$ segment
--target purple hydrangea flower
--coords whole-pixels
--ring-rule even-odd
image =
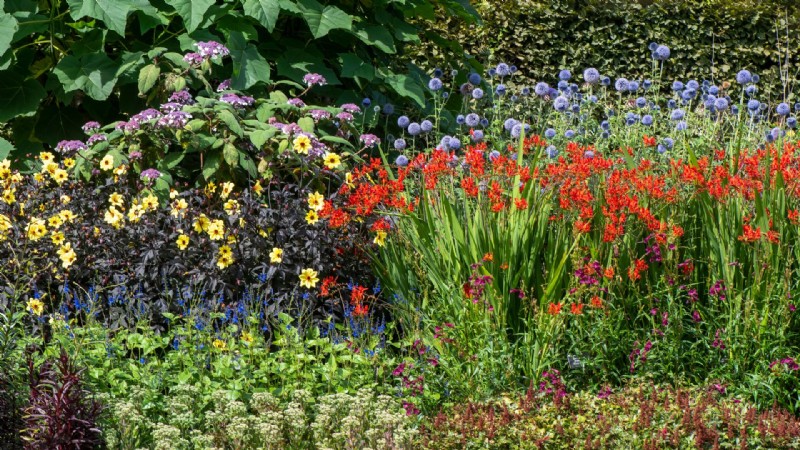
[[[221,82],[217,87],[217,92],[221,92],[227,90],[229,90],[231,85],[231,79],[226,79]]]
[[[89,135],[93,134],[99,130],[101,126],[98,122],[94,121],[91,121],[86,123],[82,126],[82,130],[88,135]]]
[[[186,88],[180,91],[173,92],[169,98],[169,102],[173,102],[178,103],[185,105],[190,105],[195,103],[193,97]]]
[[[341,109],[346,112],[353,114],[360,113],[361,111],[360,107],[352,103],[349,103],[341,105]],[[367,100],[369,99],[364,99]]]
[[[192,118],[192,115],[184,111],[172,111],[158,119],[157,126],[164,128],[179,129],[185,127],[186,123]]]
[[[181,110],[184,106],[182,104],[175,102],[169,102],[160,105],[160,110],[165,113],[173,111]],[[150,109],[145,111],[139,114],[143,114],[147,113],[152,114]],[[153,116],[155,117],[150,117],[150,119],[157,117],[158,116]]]
[[[189,64],[193,66],[197,66],[201,65],[204,60],[204,58],[198,53],[191,52],[184,55],[183,60]]]
[[[251,106],[254,102],[254,98],[247,96],[240,96],[236,94],[232,93],[225,93],[220,97],[220,101],[230,104],[236,107],[244,107]]]
[[[88,147],[82,141],[76,140],[62,140],[56,145],[55,149],[58,153],[65,154],[72,154],[85,149]]]
[[[318,109],[314,109],[314,110],[309,111],[309,113],[312,118],[315,122],[322,120],[330,119],[331,117],[331,113],[325,110]]]
[[[150,168],[141,172],[140,176],[142,179],[153,180],[161,176],[161,172],[154,168]]]
[[[351,122],[354,120],[354,116],[350,113],[345,111],[342,111],[336,115],[336,118],[341,121],[346,122]]]
[[[302,99],[298,98],[292,98],[287,101],[288,104],[295,107],[300,108],[302,108],[306,106],[306,105]]]
[[[318,85],[321,86],[327,84],[327,81],[322,75],[314,73],[310,73],[305,75],[303,79],[306,84],[310,87],[314,85]]]
[[[362,134],[359,139],[359,141],[363,143],[365,147],[372,147],[381,143],[380,138],[379,138],[373,134]]]
[[[95,133],[97,134],[93,134],[87,141],[87,144],[91,146],[98,142],[102,142],[107,141],[107,137],[105,134],[101,133]]]
[[[229,55],[229,51],[226,47],[219,43],[214,41],[208,41],[206,42],[199,42],[194,45],[198,48],[198,53],[204,58],[208,58],[223,57]]]
[[[143,122],[147,122],[158,118],[162,116],[161,112],[153,108],[149,108],[138,113],[131,118],[132,121]],[[165,112],[173,110],[177,110],[181,109],[182,105],[175,103],[169,103],[161,106],[174,105],[174,108],[164,108]]]

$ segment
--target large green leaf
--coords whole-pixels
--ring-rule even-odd
[[[336,75],[326,64],[322,56],[316,52],[309,52],[301,50],[295,48],[294,50],[285,52],[277,58],[276,63],[279,75],[284,76],[298,82],[302,82],[305,74],[310,73],[316,73],[320,74],[326,78],[328,85],[336,85],[341,83]]]
[[[125,36],[125,32],[127,17],[130,11],[130,5],[128,1],[110,0],[67,0],[70,10],[71,17],[76,20],[86,17],[102,20],[110,30],[117,32],[120,36]]]
[[[315,39],[318,39],[328,34],[328,32],[334,29],[341,29],[350,30],[352,27],[352,17],[337,7],[328,5],[324,6],[315,0],[299,0],[297,4],[300,8],[304,19],[308,25]]]
[[[355,33],[364,43],[377,48],[386,53],[392,54],[396,53],[396,48],[394,43],[394,39],[389,31],[384,26],[374,26],[358,27]]]
[[[25,71],[12,70],[0,72],[0,80],[4,80],[0,84],[0,122],[5,122],[18,116],[27,115],[35,112],[37,109],[41,100],[45,97],[46,93],[40,83],[32,79],[26,79]]]
[[[157,82],[160,75],[160,69],[157,65],[153,64],[149,64],[142,69],[139,74],[138,81],[138,87],[140,95],[146,94]]]
[[[204,15],[215,2],[214,0],[165,0],[167,4],[175,8],[178,13],[183,20],[186,28],[190,33],[199,27],[203,20]]]
[[[384,76],[384,79],[397,93],[414,101],[421,107],[425,105],[425,96],[422,86],[412,78],[406,75],[389,73],[391,74]]]
[[[366,62],[356,55],[351,53],[344,54],[340,54],[341,69],[340,73],[342,77],[352,78],[359,77],[363,78],[368,81],[371,81],[374,77],[374,69],[372,65]]]
[[[103,53],[86,54],[80,58],[69,56],[64,57],[54,69],[53,73],[61,83],[65,92],[71,92],[77,90],[83,90],[87,95],[96,100],[106,100],[111,93],[117,80],[116,76],[119,65]]]
[[[274,29],[276,23],[280,13],[280,6],[278,0],[244,0],[243,5],[245,14],[257,20],[271,33]]]
[[[14,148],[13,144],[12,144],[8,141],[2,138],[0,138],[0,161],[7,158],[10,153]]]
[[[243,33],[236,31],[231,31],[228,46],[233,63],[233,71],[231,79],[231,88],[241,90],[249,88],[258,82],[268,82],[270,79],[270,67],[266,59],[260,54],[255,46],[246,42]]]
[[[10,14],[0,14],[0,55],[2,55],[9,49],[13,37],[15,33],[19,28],[18,21]]]

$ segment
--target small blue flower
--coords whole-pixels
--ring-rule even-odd
[[[563,92],[569,89],[569,83],[566,81],[562,80],[558,82],[557,87],[558,90]]]
[[[516,138],[520,137],[521,134],[523,129],[523,125],[519,123],[517,123],[511,130],[510,132],[512,137]]]
[[[576,114],[580,112],[580,105],[576,104],[573,104],[571,107],[571,111]]]
[[[472,97],[477,100],[482,98],[484,96],[484,92],[483,90],[479,88],[475,88],[472,92]]]
[[[539,96],[542,97],[548,95],[550,88],[548,84],[544,82],[540,82],[535,85],[534,89],[534,93]]]
[[[681,131],[683,131],[687,129],[688,127],[687,123],[684,121],[679,121],[676,125],[676,130]]]
[[[596,84],[600,81],[600,74],[598,70],[594,68],[585,69],[583,74],[585,82],[591,85]]]
[[[794,117],[789,117],[786,122],[789,127],[794,129],[797,125],[797,119]]]
[[[623,92],[628,90],[628,80],[624,78],[620,78],[616,80],[615,85],[615,89],[619,92]]]
[[[681,93],[681,97],[684,101],[688,101],[692,99],[696,96],[697,92],[696,90],[692,89],[686,89]]]
[[[502,96],[506,94],[506,86],[503,84],[498,84],[495,89],[495,93],[500,96]]]
[[[463,114],[459,114],[456,118],[456,123],[459,125],[463,125],[465,122],[465,117]]]
[[[432,131],[433,127],[433,125],[431,121],[427,120],[423,120],[420,125],[423,132],[427,133],[428,132]]]
[[[497,76],[504,77],[510,75],[511,71],[510,67],[505,63],[499,63],[495,69],[495,72]]]
[[[474,130],[472,134],[472,141],[478,143],[476,142],[480,142],[484,138],[484,134],[482,130]]]
[[[475,113],[471,113],[466,116],[465,121],[466,125],[472,128],[473,128],[479,125],[480,121],[480,116]]]
[[[408,165],[409,161],[409,159],[404,155],[400,155],[395,159],[395,164],[399,167],[404,167]]]
[[[408,125],[407,131],[411,136],[415,136],[420,134],[422,130],[419,124],[415,122],[413,122]]]
[[[549,158],[554,158],[558,155],[558,151],[554,145],[550,145],[546,148],[545,152]]]
[[[388,103],[384,105],[382,110],[384,114],[388,115],[392,115],[394,112],[394,107],[392,104]]]
[[[480,75],[474,72],[469,75],[468,80],[470,84],[476,85],[480,84],[482,80]]]
[[[601,82],[600,80],[601,85],[605,86],[609,86],[611,85],[611,81],[610,77],[606,76],[602,76],[604,77],[601,77]]]
[[[757,88],[755,85],[750,85],[745,88],[745,94],[749,97],[751,97],[756,94],[758,89]]]
[[[636,106],[639,108],[643,108],[647,105],[647,101],[644,97],[640,97],[636,99]]]
[[[441,79],[434,77],[429,81],[428,85],[429,89],[433,91],[437,91],[441,89],[443,86]]]
[[[665,147],[669,149],[672,149],[674,145],[674,140],[671,138],[667,137],[665,138],[664,138],[662,142]]]
[[[556,133],[555,129],[549,128],[547,129],[546,129],[544,134],[547,139],[551,139],[555,137]]]
[[[629,81],[628,84],[628,91],[633,92],[635,92],[639,90],[639,83],[636,81]]]
[[[584,157],[588,159],[592,159],[594,156],[594,152],[590,150],[586,150],[584,154]]]
[[[364,98],[363,100],[362,98],[362,104],[365,108],[366,107],[370,106],[371,102],[372,101],[368,98]]]
[[[480,125],[484,127],[488,127],[489,123],[489,121],[488,119],[484,117],[485,118],[481,118],[480,123]]]
[[[520,123],[517,120],[512,118],[509,118],[504,121],[504,125],[503,125],[505,130],[510,132],[512,128],[518,124]]]
[[[448,141],[448,145],[451,150],[457,150],[461,147],[461,143],[459,139],[453,137]]]
[[[673,81],[672,86],[671,86],[673,91],[681,91],[684,89],[684,85],[681,81],[675,80],[677,81]]]
[[[652,52],[653,52],[657,49],[658,45],[656,42],[652,42],[648,45],[648,49]]]
[[[711,95],[716,96],[719,94],[719,88],[716,86],[710,86],[708,89],[708,93]]]
[[[670,99],[667,104],[667,105],[669,109],[673,109],[676,108],[677,104],[677,103],[674,99]]]
[[[652,85],[652,81],[648,79],[645,79],[643,83],[643,87],[645,90],[649,89]]]
[[[686,87],[690,89],[698,90],[700,88],[700,84],[695,80],[691,80],[686,83]]]
[[[652,125],[653,121],[653,117],[649,114],[642,117],[641,122],[643,125],[648,126]]]
[[[729,105],[729,103],[727,99],[723,98],[717,98],[714,102],[714,106],[717,110],[722,111],[724,111],[728,109]]]
[[[610,135],[608,131],[603,131],[600,136],[601,136],[602,139],[608,139]]]
[[[760,80],[760,76],[756,74],[753,74],[752,77],[752,83],[753,83],[757,84]]]
[[[572,76],[570,71],[565,69],[564,69],[560,71],[558,76],[559,80],[568,81],[571,77]]]
[[[787,116],[790,112],[790,107],[787,103],[783,102],[776,107],[776,113],[779,115],[783,116]]]
[[[572,139],[575,135],[575,131],[574,131],[570,129],[565,131],[565,134],[564,134],[567,139]]]
[[[760,106],[760,102],[759,101],[755,99],[750,99],[747,104],[747,108],[752,111],[754,111],[758,110]]]
[[[408,117],[404,115],[403,115],[398,118],[397,122],[398,126],[404,129],[410,124],[410,121]]]
[[[401,138],[394,140],[394,148],[397,150],[402,150],[406,148],[406,144],[407,145],[405,140]]]
[[[664,154],[667,150],[667,149],[664,145],[660,144],[657,146],[657,150],[659,154]]]
[[[494,162],[496,159],[500,157],[500,155],[499,151],[495,150],[491,152],[488,157],[490,161]]]

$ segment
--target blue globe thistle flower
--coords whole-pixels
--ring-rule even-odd
[[[439,145],[438,144],[437,148],[445,150],[447,150],[449,147],[450,140],[452,139],[450,135],[446,135],[441,138]]]
[[[464,83],[460,85],[459,89],[459,93],[465,96],[470,94],[473,86],[468,83]]]
[[[428,85],[429,89],[433,91],[437,91],[439,90],[444,86],[440,78],[434,77],[429,81]]]
[[[648,45],[648,49],[652,52],[653,52],[658,48],[658,44],[656,42],[652,42]]]
[[[628,90],[631,92],[635,92],[639,90],[639,83],[636,81],[629,81],[628,86]]]
[[[636,124],[636,119],[631,117],[626,119],[626,125],[628,126],[632,126]]]
[[[484,92],[483,90],[479,88],[475,88],[472,92],[472,97],[477,100],[482,98],[484,96]]]
[[[685,116],[685,112],[681,109],[676,109],[671,112],[670,118],[675,121],[682,120]]]
[[[407,130],[410,135],[413,136],[419,135],[422,131],[421,127],[418,123],[414,122],[413,122],[408,125],[408,126]]]
[[[534,93],[539,96],[542,97],[548,95],[550,88],[548,84],[544,82],[540,82],[535,85],[534,89]]]
[[[517,72],[518,70],[517,66],[513,65],[511,65],[510,68],[511,73],[513,74]]]
[[[554,98],[558,96],[559,95],[559,91],[557,89],[553,88],[549,88],[548,95],[549,97]]]
[[[738,115],[739,111],[739,109],[737,105],[733,105],[732,104],[731,109],[732,114],[737,115]]]
[[[752,80],[752,74],[747,70],[741,70],[736,74],[736,79],[737,83],[744,85],[750,83]]]
[[[688,102],[696,96],[698,91],[694,89],[685,89],[681,94],[681,98],[686,101]]]
[[[705,108],[708,109],[713,109],[714,107],[714,103],[716,100],[716,98],[712,96],[709,96],[705,99],[704,104]]]
[[[569,85],[569,88],[570,92],[574,93],[578,93],[580,89],[580,88],[577,84],[573,83]]]
[[[694,90],[698,90],[700,88],[700,84],[695,80],[690,80],[686,83],[686,87]]]
[[[753,74],[752,77],[752,83],[753,83],[757,84],[760,80],[760,76],[756,74]]]
[[[641,122],[643,125],[648,126],[652,125],[653,121],[653,117],[649,114],[642,117]]]
[[[615,89],[619,92],[627,91],[628,89],[628,80],[624,78],[620,78],[616,80],[615,85]]]
[[[667,46],[663,45],[659,45],[654,51],[655,57],[655,59],[660,61],[664,61],[668,59],[670,55],[670,50]]]
[[[400,155],[395,159],[395,164],[400,167],[404,167],[408,165],[409,161],[409,159],[404,155]],[[396,143],[394,147],[397,147]]]
[[[558,151],[556,147],[554,145],[550,145],[546,148],[545,152],[549,159],[550,158],[554,158],[558,155]]]
[[[507,131],[511,131],[512,128],[519,123],[516,119],[510,118],[509,118],[504,121],[504,129]]]
[[[388,115],[392,115],[394,113],[394,109],[395,110],[393,105],[389,103],[388,103],[384,105],[382,110],[384,114]]]
[[[509,65],[505,63],[499,63],[495,69],[495,74],[500,77],[504,77],[510,75],[511,71]]]
[[[498,84],[496,87],[495,92],[497,95],[502,96],[506,94],[506,86],[503,84]]]
[[[529,87],[523,87],[521,91],[521,95],[526,96],[530,95],[531,90],[530,89]]]
[[[468,76],[468,80],[470,84],[476,85],[480,84],[482,80],[481,76],[477,73],[473,72]]]
[[[465,116],[461,114],[458,114],[456,118],[456,123],[459,125],[463,125],[465,122]]]
[[[448,144],[449,148],[453,150],[457,150],[461,147],[461,143],[459,139],[453,137],[449,140]]]
[[[569,106],[569,101],[566,97],[562,96],[557,96],[559,97],[556,97],[553,104],[555,109],[560,112],[562,112],[566,111]]]
[[[723,98],[717,98],[714,102],[714,106],[717,110],[722,111],[724,111],[728,109],[729,105],[729,103],[727,99]]]
[[[603,139],[608,139],[610,135],[608,131],[603,131],[600,136]]]
[[[397,123],[400,128],[405,129],[410,123],[410,121],[408,117],[404,115],[403,115],[398,118]]]
[[[500,152],[496,150],[493,150],[493,151],[489,153],[488,158],[490,161],[494,162],[496,159],[500,157]]]
[[[688,124],[684,121],[679,121],[676,125],[676,130],[681,131],[687,130],[688,126]]]
[[[598,101],[598,97],[596,95],[592,95],[589,97],[589,101],[592,103],[597,103]]]
[[[556,132],[553,128],[550,128],[546,129],[544,134],[545,136],[545,138],[550,139],[554,138],[556,134]]]
[[[484,127],[488,127],[489,123],[489,121],[488,119],[484,117],[485,118],[481,118],[480,123],[480,125]]]
[[[704,88],[708,88],[711,84],[712,83],[708,80],[704,80],[702,83],[702,85]]]
[[[584,70],[583,76],[586,83],[593,85],[600,81],[600,74],[598,70],[594,68],[588,68]]]
[[[569,87],[569,83],[566,81],[562,80],[558,82],[557,86],[558,90],[562,91],[566,91]]]
[[[770,143],[771,143],[776,139],[772,132],[768,131],[767,130],[765,137],[767,142]]]
[[[669,149],[672,149],[674,145],[674,141],[672,138],[668,137],[665,137],[662,142],[665,147]]]
[[[363,98],[361,104],[365,107],[369,107],[371,103],[371,100],[368,98]]]
[[[575,135],[575,131],[570,129],[565,131],[564,136],[568,139],[572,139]]]
[[[570,71],[566,69],[564,69],[559,72],[558,76],[559,80],[566,81],[570,79],[572,75]]]
[[[586,150],[584,154],[584,157],[588,159],[592,159],[594,156],[594,152],[590,150]]]
[[[407,144],[405,140],[401,138],[399,138],[395,140],[393,145],[396,150],[401,150],[405,149]]]
[[[450,72],[451,77],[456,77],[458,74],[459,73],[458,70],[454,69]]]
[[[449,92],[444,92],[441,94],[443,99],[445,99],[449,98]]]
[[[664,154],[667,150],[664,145],[660,144],[657,147],[657,152],[660,154]]]
[[[787,120],[787,126],[788,126],[793,129],[796,128],[797,124],[797,120],[796,117],[789,117]]]
[[[433,127],[433,125],[431,121],[427,120],[423,120],[420,125],[422,131],[426,133],[432,131]]]
[[[640,97],[636,99],[636,106],[639,108],[644,108],[647,104],[647,99],[643,97]]]
[[[492,68],[487,71],[487,75],[490,77],[494,77],[496,73],[496,70],[493,68]]]
[[[607,112],[607,116],[610,117],[612,117],[616,115],[615,111],[613,109],[609,109]]]
[[[800,112],[800,102],[796,103],[795,102],[794,108],[795,112]]]
[[[605,120],[600,123],[601,130],[602,129],[608,131],[610,128],[610,123],[606,120]]]
[[[652,104],[652,102],[650,102],[651,106],[651,111],[660,111],[661,109],[659,105]]]
[[[776,113],[779,115],[783,116],[787,116],[790,112],[791,111],[790,107],[787,103],[783,102],[776,107]]]
[[[648,79],[644,80],[642,85],[645,90],[649,89],[652,85],[652,81]]]
[[[670,99],[667,104],[667,105],[669,109],[673,109],[677,106],[677,102],[673,99]]]
[[[571,107],[571,111],[574,113],[579,113],[580,111],[580,105],[576,104],[573,104]]]
[[[763,102],[761,102],[759,106],[759,108],[761,111],[765,111],[769,108],[768,107],[767,103]]]
[[[750,111],[754,111],[758,110],[760,106],[760,102],[756,99],[750,99],[747,103],[747,107]]]
[[[481,130],[474,130],[472,134],[472,141],[476,143],[482,141],[484,137],[484,132]]]
[[[719,93],[719,88],[716,86],[710,86],[708,89],[708,93],[712,95],[717,96]]]
[[[606,76],[602,76],[600,81],[601,85],[605,86],[609,86],[611,85],[611,81],[610,77]]]
[[[676,91],[680,91],[684,89],[684,84],[680,81],[677,80],[672,83],[672,90]]]
[[[466,125],[473,128],[477,126],[480,122],[480,116],[475,113],[471,113],[466,116],[465,121]]]
[[[438,68],[435,68],[433,72],[433,76],[437,78],[441,78],[442,77],[444,73],[442,69]]]

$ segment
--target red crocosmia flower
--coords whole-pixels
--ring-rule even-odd
[[[584,307],[585,305],[582,303],[575,303],[571,304],[571,313],[575,315],[581,315]]]
[[[334,286],[335,286],[336,282],[335,283],[336,278],[333,276],[329,276],[325,278],[324,277],[322,284],[320,288],[320,295],[322,296],[326,296],[330,294],[330,288]]]
[[[644,134],[643,138],[643,142],[644,146],[649,147],[657,146],[656,145],[657,141],[655,137],[650,137]]]
[[[778,244],[779,242],[779,236],[778,232],[774,230],[771,230],[767,232],[767,237],[770,242],[774,244]]]
[[[351,304],[357,305],[364,300],[364,295],[368,289],[366,287],[358,285],[353,287],[351,294]]]
[[[603,304],[602,300],[598,295],[597,297],[596,295],[591,298],[590,303],[591,307],[596,308],[603,308]]]
[[[368,315],[369,307],[368,305],[358,304],[357,304],[354,309],[352,313],[353,316],[358,317],[362,317]]]
[[[603,276],[608,279],[613,279],[614,275],[615,275],[615,271],[613,267],[609,267],[605,269],[604,268]]]
[[[580,220],[576,222],[575,223],[575,229],[580,233],[587,233],[591,231],[591,225],[589,222],[585,222]]]
[[[554,303],[550,303],[548,307],[548,314],[554,315],[558,315],[561,311],[563,304],[559,303],[558,304]]]
[[[762,234],[760,228],[761,227],[753,227],[748,224],[743,224],[743,235],[738,236],[738,240],[750,243],[757,241],[761,238]]]
[[[490,262],[494,260],[493,254],[490,252],[486,252],[488,253],[485,253],[482,259],[486,262]]]
[[[526,199],[521,199],[521,198],[515,200],[515,207],[519,210],[524,210],[528,208],[528,203]]]
[[[799,211],[795,209],[792,209],[788,211],[787,216],[790,221],[791,222],[796,225],[800,219],[800,211]]]
[[[464,294],[465,298],[468,299],[472,299],[473,297],[473,291],[470,283],[469,282],[465,282],[462,287]]]

